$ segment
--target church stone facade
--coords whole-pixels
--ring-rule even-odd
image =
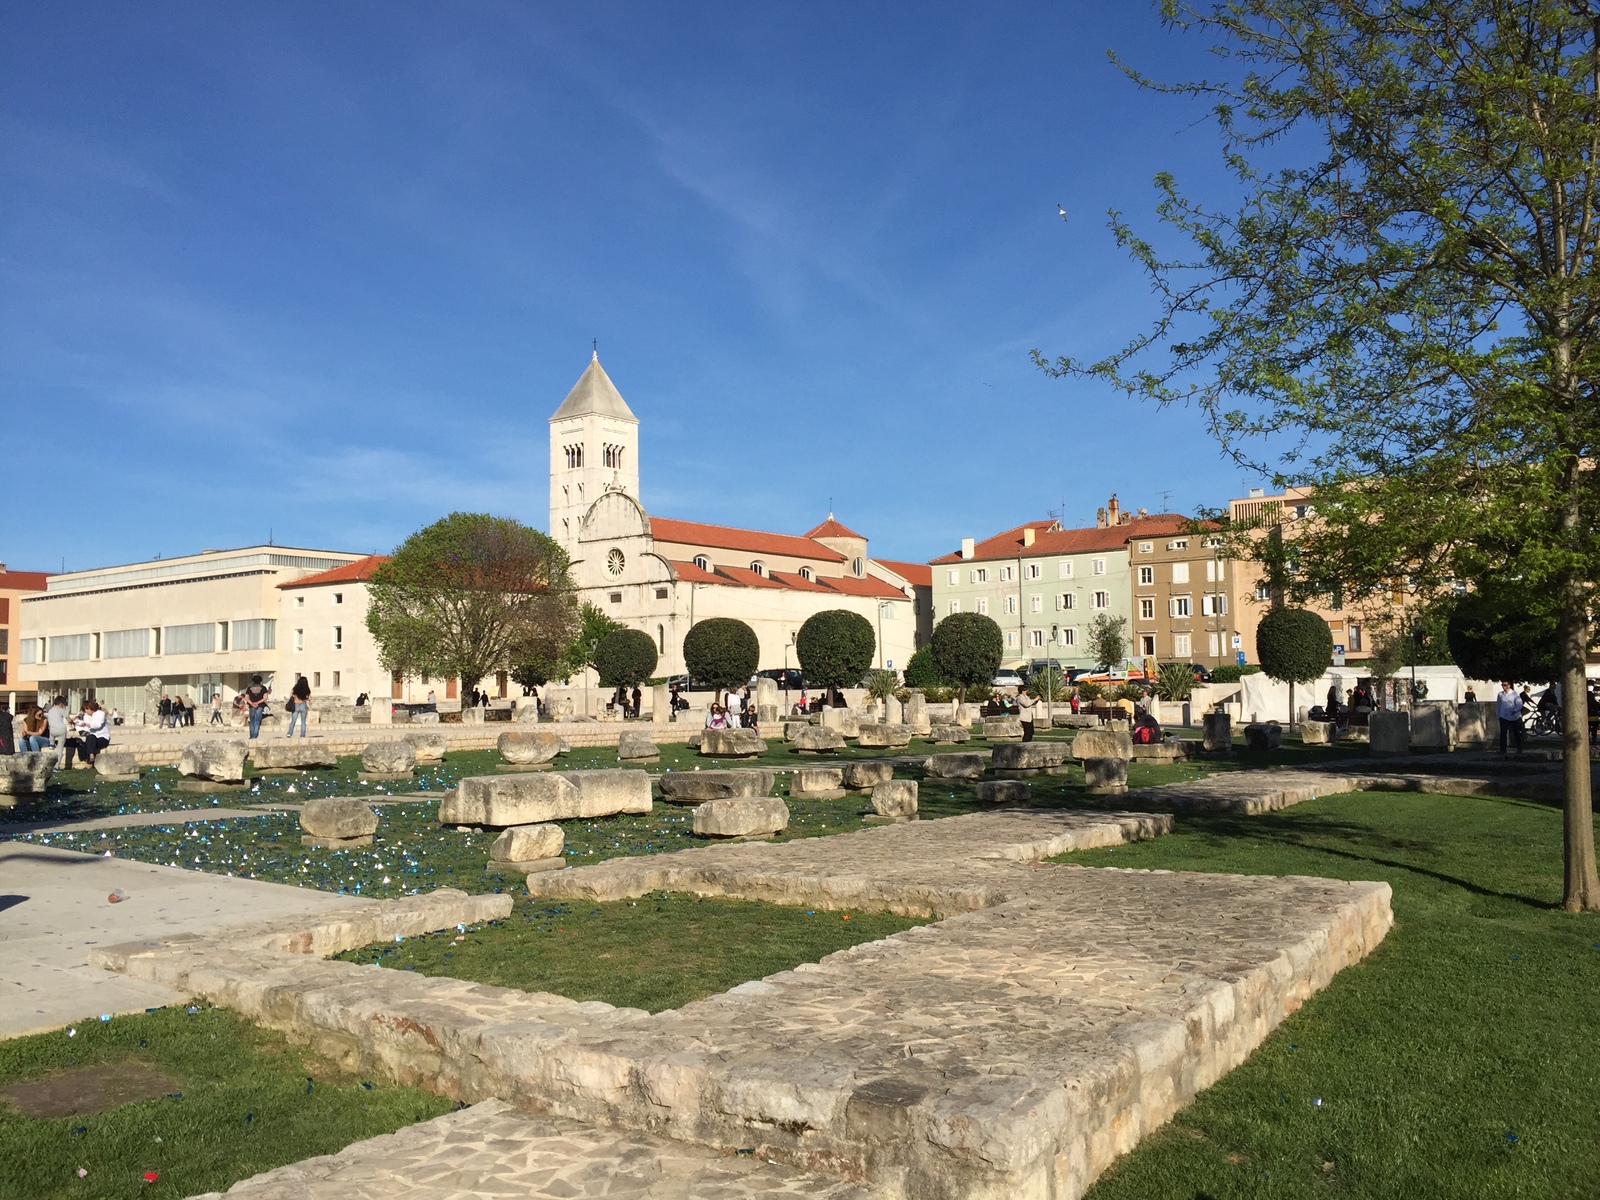
[[[793,640],[801,624],[817,611],[840,608],[858,612],[872,624],[879,641],[873,665],[900,671],[931,627],[931,580],[924,565],[872,560],[865,537],[845,527],[832,516],[803,535],[791,535],[650,516],[642,504],[639,486],[638,421],[595,356],[550,421],[550,535],[568,552],[581,600],[594,604],[623,625],[645,631],[657,642],[661,675],[683,673],[682,641],[693,623],[712,617],[733,617],[749,623],[761,641],[760,669],[798,666]]]

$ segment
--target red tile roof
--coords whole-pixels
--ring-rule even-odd
[[[878,563],[904,578],[909,583],[915,586],[932,587],[932,568],[927,564],[881,559],[874,559]]]
[[[680,581],[694,583],[722,583],[726,581],[719,578],[715,573],[703,569],[691,562],[669,560]]]
[[[827,592],[831,590],[815,579],[808,580],[799,574],[773,571],[771,577],[790,589],[813,592]]]
[[[844,594],[885,599],[908,600],[904,592],[885,581],[874,577],[860,578],[849,576],[841,577],[819,577],[819,581],[831,589]]]
[[[37,591],[45,590],[50,573],[25,571],[0,571],[0,590]]]
[[[658,517],[650,517],[650,529],[653,539],[659,542],[691,546],[705,546],[751,553],[763,553],[828,562],[843,562],[844,555],[806,537],[766,532]]]
[[[322,572],[279,584],[278,588],[292,588],[346,582],[358,582],[367,580],[379,566],[388,560],[388,556],[370,555]]]
[[[1187,531],[1191,520],[1179,514],[1156,514],[1115,526],[1064,530],[1053,528],[1055,521],[1031,523],[1008,530],[977,543],[973,560],[964,560],[958,551],[932,559],[931,565],[958,564],[964,561],[997,560],[1120,549],[1129,541],[1147,537],[1158,537]],[[1024,547],[1024,531],[1027,527],[1036,530],[1032,547]]]
[[[829,537],[842,538],[859,538],[865,540],[863,536],[842,525],[830,513],[829,517],[822,523],[807,532],[804,536],[811,538]]]
[[[715,568],[715,574],[738,585],[750,587],[783,588],[785,584],[749,569],[720,565]]]

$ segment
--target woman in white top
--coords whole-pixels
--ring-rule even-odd
[[[84,702],[82,714],[72,722],[78,736],[66,739],[65,768],[70,769],[73,764],[74,752],[80,757],[84,766],[92,766],[97,755],[110,743],[109,730],[106,713],[96,701],[90,700]]]

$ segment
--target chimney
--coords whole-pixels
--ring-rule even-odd
[[[961,558],[965,560],[969,560],[975,557],[975,539],[968,537],[962,539],[961,548]]]
[[[1108,501],[1107,512],[1107,523],[1111,528],[1122,524],[1119,502],[1114,492]]]
[[[1146,508],[1141,507],[1137,511],[1137,517],[1141,519],[1146,518],[1148,514]]]
[[[1034,527],[1025,527],[1023,531],[1023,547],[1030,547],[1034,546],[1036,533]]]
[[[1096,528],[1107,528],[1107,511],[1105,507],[1101,507],[1097,509],[1096,520]]]

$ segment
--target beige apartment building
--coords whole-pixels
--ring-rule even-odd
[[[1244,637],[1236,622],[1239,609],[1234,578],[1236,564],[1224,556],[1221,537],[1179,530],[1164,536],[1129,539],[1130,578],[1133,594],[1133,634],[1138,655],[1166,662],[1198,663],[1210,668],[1235,662]]]
[[[258,673],[270,684],[286,664],[280,630],[281,584],[352,563],[363,556],[333,551],[259,545],[49,576],[44,591],[22,597],[18,660],[37,681],[40,692],[66,694],[72,706],[91,696],[127,715],[146,711],[146,684],[159,679],[161,690],[204,706],[218,692],[228,702]]]

